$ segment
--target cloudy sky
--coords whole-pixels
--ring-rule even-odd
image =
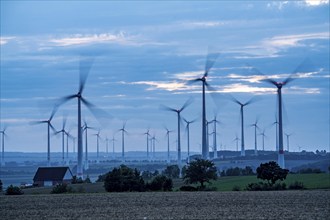
[[[77,93],[79,80],[79,61],[87,57],[94,60],[83,94],[86,99],[113,117],[106,119],[97,119],[83,106],[83,117],[91,126],[101,128],[101,137],[116,138],[116,152],[120,151],[120,135],[118,131],[126,120],[127,135],[125,147],[127,151],[146,150],[144,133],[149,128],[151,134],[157,137],[156,151],[166,151],[165,126],[175,131],[171,135],[171,151],[176,149],[177,120],[175,113],[162,110],[158,106],[163,105],[179,109],[187,99],[192,98],[194,102],[181,113],[188,120],[198,119],[191,127],[191,149],[196,152],[201,152],[201,83],[187,84],[187,80],[203,76],[207,53],[220,53],[207,79],[215,94],[207,94],[207,117],[209,121],[216,115],[221,122],[218,126],[218,149],[235,150],[235,135],[240,135],[239,106],[228,99],[230,95],[244,103],[255,96],[257,101],[245,107],[245,144],[247,149],[254,149],[254,129],[249,125],[259,118],[260,134],[265,128],[265,150],[275,150],[275,127],[270,126],[275,121],[276,109],[276,87],[261,81],[267,77],[280,81],[293,74],[296,79],[283,88],[284,111],[284,131],[290,134],[290,150],[329,150],[329,0],[308,0],[302,1],[164,1],[160,2],[142,1],[46,1],[1,1],[1,129],[7,127],[6,151],[46,152],[47,142],[47,128],[45,124],[31,126],[30,121],[45,120],[50,116],[54,101],[61,97]],[[75,99],[61,106],[54,116],[53,124],[56,129],[61,129],[63,115],[67,116],[67,129],[77,137],[77,104]],[[51,152],[61,152],[61,137],[51,136]],[[187,151],[186,135],[182,129],[182,151]],[[90,151],[96,151],[95,137],[90,135]],[[258,149],[262,148],[262,137],[258,134]],[[104,140],[101,144],[101,150],[106,149]]]

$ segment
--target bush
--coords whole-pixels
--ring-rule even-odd
[[[116,192],[135,191],[145,191],[145,184],[143,179],[140,175],[140,172],[136,169],[132,169],[124,165],[122,165],[118,168],[114,168],[111,172],[107,173],[105,179],[104,183],[104,187],[107,192]]]
[[[72,188],[67,185],[66,183],[62,183],[64,184],[59,184],[53,187],[52,192],[51,190],[51,194],[58,194],[72,192]]]
[[[165,170],[161,173],[164,175],[170,178],[179,178],[180,173],[180,169],[179,169],[178,165],[169,165],[171,166],[167,166]]]
[[[4,194],[9,195],[22,195],[24,192],[17,186],[10,185],[8,188],[7,186],[6,193]]]
[[[180,187],[180,191],[195,191],[199,190],[195,187],[189,185],[185,185]]]
[[[305,168],[307,169],[302,169],[298,170],[298,173],[302,174],[317,173],[324,173],[320,170],[322,169],[316,168],[315,169],[309,168]]]
[[[239,186],[235,185],[232,189],[232,191],[241,191],[241,188]]]
[[[74,175],[71,181],[71,184],[80,184],[85,182],[81,179],[83,178],[77,178],[76,174],[75,177]]]
[[[260,182],[258,183],[251,183],[246,186],[245,190],[250,191],[264,191],[281,190],[286,190],[286,184],[284,183],[277,183],[273,185],[274,184],[263,183],[265,182]]]
[[[303,183],[304,182],[295,181],[295,182],[290,184],[289,187],[290,190],[299,190],[306,189]]]
[[[172,179],[167,177],[163,175],[159,175],[155,177],[150,184],[147,184],[146,187],[148,190],[155,191],[172,191],[173,186],[173,182]]]

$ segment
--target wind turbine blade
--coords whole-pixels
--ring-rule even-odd
[[[210,70],[213,66],[217,59],[219,55],[219,53],[218,52],[214,53],[211,53],[209,51],[206,59],[205,68],[204,77],[207,77]]]
[[[196,78],[198,79],[187,80],[186,84],[189,85],[190,85],[197,82],[202,81],[202,79],[200,78]]]
[[[112,117],[112,116],[103,110],[97,107],[93,104],[86,100],[85,98],[81,97],[81,101],[87,106],[90,111],[94,116],[100,123],[100,124],[104,124],[107,123],[103,120],[99,120],[102,119],[111,119]]]
[[[49,121],[33,121],[28,123],[31,125],[34,125],[46,123]]]
[[[193,102],[193,99],[191,98],[189,98],[184,104],[179,111],[181,112],[182,111],[187,107]]]
[[[233,102],[238,104],[239,105],[244,105],[234,97],[232,95],[228,95],[227,98]]]
[[[275,85],[277,88],[278,84],[275,80],[271,79],[265,79],[261,80],[261,81],[269,83]]]
[[[293,74],[295,74],[305,72],[312,72],[316,71],[315,65],[313,63],[307,56],[296,68],[292,73]]]
[[[50,122],[52,120],[54,116],[57,111],[58,107],[56,104],[53,109],[50,117],[49,120]]]
[[[169,107],[161,104],[159,107],[159,109],[169,111],[177,112],[177,110]]]
[[[53,131],[55,133],[56,133],[56,129],[54,127],[50,122],[49,125]]]
[[[255,96],[250,99],[250,100],[243,104],[244,106],[254,103],[259,100],[260,96],[258,99],[257,96]]]
[[[290,76],[283,81],[283,85],[285,85],[289,83],[290,82],[295,80],[296,79],[292,77],[293,75],[292,73]]]
[[[92,66],[94,59],[90,59],[90,58],[88,59],[82,59],[80,60],[79,69],[80,76],[79,89],[79,93],[82,93],[84,89],[87,78]]]
[[[57,102],[56,105],[58,108],[61,104],[62,105],[66,102],[72,99],[77,97],[77,95],[75,94],[73,95],[71,95],[60,98]]]

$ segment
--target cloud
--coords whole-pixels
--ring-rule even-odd
[[[114,42],[123,43],[128,42],[128,38],[126,37],[124,32],[120,32],[120,33],[116,35],[107,33],[101,34],[86,35],[78,34],[71,36],[62,38],[54,39],[50,39],[49,41],[57,46],[63,46],[82,45],[99,43]]]
[[[184,83],[185,82],[171,81],[140,81],[136,82],[132,82],[127,84],[136,85],[147,85],[150,87],[146,90],[150,91],[153,90],[158,90],[175,91],[179,91],[192,89],[195,86],[190,86]]]
[[[209,28],[221,26],[225,25],[229,22],[221,21],[182,21],[177,24],[183,28],[193,29],[198,28]]]
[[[329,4],[329,0],[306,0],[304,1],[307,6],[317,6],[322,5]]]
[[[71,35],[66,37],[49,39],[48,41],[56,46],[63,46],[61,47],[69,46],[86,45],[106,43],[115,43],[123,45],[137,46],[152,45],[157,46],[161,46],[173,44],[174,43],[169,42],[165,43],[155,41],[147,39],[144,39],[144,37],[140,35],[130,35],[123,31],[122,31],[117,34],[106,33],[96,34],[79,34]],[[49,49],[49,47],[43,47],[40,49]]]
[[[265,39],[262,43],[264,46],[277,48],[286,47],[294,47],[301,46],[303,45],[299,44],[301,41],[313,39],[328,39],[329,37],[329,33],[327,32],[322,32],[320,33],[311,33],[294,35],[290,35],[276,36],[269,39]]]
[[[0,36],[0,45],[5,45],[6,44],[11,40],[17,38],[15,37],[6,37]]]

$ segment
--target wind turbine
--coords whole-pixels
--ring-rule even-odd
[[[82,132],[85,131],[85,162],[84,167],[85,165],[85,170],[89,169],[88,154],[88,129],[96,130],[94,129],[96,128],[90,127],[88,126],[86,121],[84,121],[84,125],[82,129]]]
[[[97,163],[99,163],[99,144],[100,134],[100,130],[97,131],[99,132],[93,135],[96,136],[97,146]]]
[[[275,114],[275,122],[271,125],[275,125],[276,129],[276,152],[280,151],[279,150],[278,141],[278,124],[279,124],[277,120],[277,116]]]
[[[193,99],[188,99],[183,105],[180,109],[176,109],[172,108],[162,105],[161,108],[165,109],[163,110],[171,111],[177,113],[178,134],[178,141],[177,145],[178,153],[178,163],[179,169],[181,166],[181,154],[180,133],[181,116],[180,114],[183,110],[191,104],[192,100]]]
[[[292,134],[293,133],[289,134],[285,133],[285,134],[287,138],[287,150],[289,153],[289,138]]]
[[[113,159],[115,159],[115,144],[116,138],[115,140],[114,135],[112,139],[111,138],[112,144],[112,146],[113,150],[112,148],[113,152]]]
[[[240,111],[241,127],[241,156],[245,157],[245,153],[244,136],[244,107],[252,103],[253,102],[253,98],[248,101],[244,103],[243,103],[239,101],[233,97],[231,97],[232,101],[240,106]]]
[[[7,128],[5,126],[1,132],[0,130],[0,134],[2,134],[2,149],[1,162],[1,166],[4,166],[5,164],[4,155],[5,143],[4,138],[5,140],[5,136],[7,136],[6,132],[5,132]]]
[[[92,65],[93,63],[93,59],[89,59],[87,60],[80,60],[79,70],[80,74],[79,88],[77,93],[72,95],[67,96],[60,99],[58,105],[61,105],[70,100],[73,99],[77,98],[78,108],[78,118],[77,116],[78,122],[77,130],[78,136],[77,134],[78,142],[78,156],[77,173],[77,177],[79,178],[83,178],[83,163],[82,165],[83,157],[82,135],[81,110],[81,103],[83,103],[96,117],[101,114],[105,116],[105,117],[109,117],[109,115],[85,99],[82,94],[84,90],[86,81]]]
[[[69,131],[67,132],[65,132],[66,137],[67,135],[66,142],[66,164],[69,165],[69,138],[73,139],[74,140],[76,139],[71,135]]]
[[[64,157],[65,159],[65,153],[64,140],[64,136],[66,132],[65,130],[66,122],[66,118],[63,118],[62,129],[54,133],[57,134],[62,133],[62,161],[63,165],[65,162]]]
[[[150,137],[149,128],[146,133],[143,133],[146,135],[147,141],[147,160],[149,161],[150,160],[149,155],[149,135]]]
[[[206,81],[207,78],[210,70],[214,64],[219,54],[217,53],[208,53],[206,60],[205,68],[204,70],[204,74],[202,77],[192,80],[190,80],[191,83],[198,82],[202,82],[202,157],[206,160],[209,156],[209,151],[207,141],[207,137],[208,135],[206,129],[207,124],[206,115],[206,109],[205,90],[205,86],[209,87],[209,85]]]
[[[167,163],[170,163],[170,133],[174,131],[170,130],[166,127],[165,126],[166,131],[167,143]]]
[[[184,118],[183,119],[186,123],[187,138],[188,152],[188,157],[187,162],[190,163],[190,124],[191,124],[197,121],[197,119],[196,119],[189,121]]]
[[[221,122],[217,120],[217,115],[215,115],[213,120],[210,121],[210,123],[213,123],[213,149],[214,152],[213,157],[215,160],[217,157],[217,126],[215,126]]]
[[[124,141],[124,136],[125,132],[127,135],[127,131],[125,130],[126,122],[125,123],[124,121],[123,126],[121,129],[117,130],[122,132],[122,162],[126,161],[125,160],[125,156]]]
[[[258,155],[257,144],[257,129],[259,129],[258,124],[257,126],[258,120],[258,119],[257,117],[254,123],[254,124],[249,125],[252,127],[254,127],[255,133],[255,155],[257,156]]]
[[[52,165],[50,163],[50,128],[52,129],[55,134],[56,131],[52,124],[51,123],[52,120],[57,110],[57,109],[56,105],[52,112],[49,118],[50,119],[39,121],[29,123],[32,124],[47,124],[47,166],[48,166]]]
[[[108,146],[109,142],[109,140],[107,136],[106,135],[106,140],[105,138],[106,144],[106,152],[107,158],[109,153],[108,147],[110,146]]]
[[[281,168],[285,168],[284,154],[283,139],[283,134],[282,107],[282,87],[286,85],[294,79],[290,76],[283,81],[282,82],[278,82],[272,79],[264,79],[263,81],[267,82],[273,85],[277,88],[277,92],[278,110],[278,120],[279,118],[278,125],[278,130],[279,134],[278,139],[279,143],[278,148],[278,163]]]
[[[291,76],[294,76],[292,75],[304,69],[308,69],[309,67],[313,67],[312,63],[309,62],[311,61],[307,58],[294,70],[292,74],[283,81],[276,81],[273,79],[267,79],[261,80],[270,84],[271,84],[277,88],[277,100],[278,106],[277,104],[278,110],[278,139],[279,143],[278,148],[278,163],[281,168],[285,168],[284,152],[283,139],[283,130],[282,109],[282,88],[295,79]]]
[[[265,151],[264,146],[264,138],[266,137],[265,133],[265,129],[264,128],[262,133],[259,134],[262,136],[262,139],[263,151]]]
[[[238,141],[240,140],[237,135],[236,133],[236,136],[234,140],[232,140],[236,142],[236,150],[238,153]]]
[[[153,159],[155,162],[155,143],[157,140],[155,136],[155,133],[151,139],[152,145]]]

